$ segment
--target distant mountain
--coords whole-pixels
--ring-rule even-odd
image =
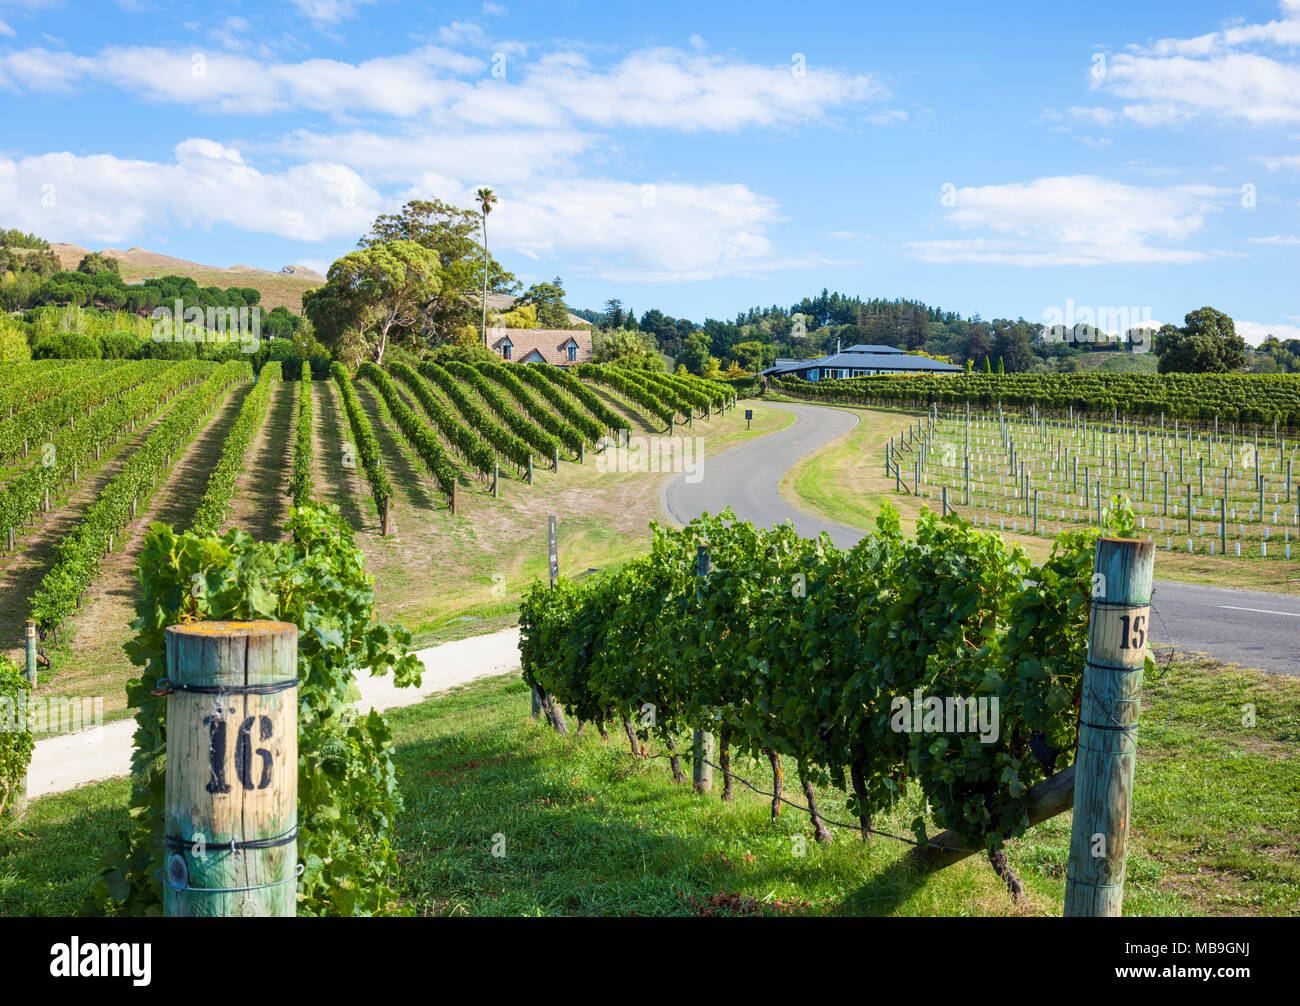
[[[295,313],[301,313],[303,292],[325,284],[325,277],[306,266],[293,265],[274,271],[243,265],[224,267],[211,266],[154,252],[135,246],[124,251],[111,248],[101,249],[100,254],[119,260],[122,278],[129,283],[164,275],[190,276],[201,286],[225,288],[237,286],[258,289],[262,295],[261,303],[267,310],[281,305]],[[50,247],[65,269],[74,270],[89,250],[73,243],[51,243]]]

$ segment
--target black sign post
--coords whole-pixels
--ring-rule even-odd
[[[747,422],[747,429],[749,429],[753,414],[752,410],[747,409],[745,413],[745,417]]]

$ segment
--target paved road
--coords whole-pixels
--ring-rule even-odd
[[[389,674],[377,678],[363,672],[357,676],[361,697],[357,708],[364,712],[414,704],[444,690],[484,677],[505,673],[520,668],[518,628],[511,628],[491,634],[467,638],[416,651],[424,667],[421,687],[397,688]],[[28,776],[28,798],[64,791],[91,782],[129,774],[136,721],[124,718],[101,727],[39,740],[36,744]]]
[[[704,462],[702,478],[692,484],[680,475],[663,490],[664,506],[675,519],[684,523],[704,511],[715,513],[730,504],[738,516],[765,527],[789,520],[800,534],[811,535],[825,529],[839,547],[850,547],[865,535],[863,530],[829,522],[795,508],[780,495],[779,483],[791,466],[801,458],[856,426],[857,415],[833,408],[804,405],[772,405],[795,414],[797,422],[784,430],[749,441]],[[1179,583],[1157,580],[1153,592],[1152,641],[1157,647],[1172,646],[1183,652],[1206,653],[1221,660],[1300,677],[1300,596]]]

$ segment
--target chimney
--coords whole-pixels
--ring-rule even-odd
[[[836,352],[838,356],[841,352],[841,340],[837,337],[837,350]]]

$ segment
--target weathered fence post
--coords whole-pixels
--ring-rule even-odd
[[[38,667],[37,654],[37,635],[35,621],[27,618],[25,627],[26,673],[27,678],[34,689],[37,684]]]
[[[534,686],[532,690],[532,716],[537,719],[541,713],[545,713],[548,721],[558,733],[567,734],[567,724],[563,708],[555,701],[554,696],[547,694],[541,687]],[[554,590],[559,577],[557,529],[557,518],[552,514],[548,520],[548,562],[550,586]]]
[[[1074,812],[1068,861],[1064,913],[1068,917],[1105,917],[1121,915],[1143,669],[1147,646],[1155,544],[1129,539],[1101,538],[1096,547],[1087,661],[1085,666],[1075,773]]]
[[[710,763],[713,757],[713,734],[698,727],[693,730],[692,759],[692,774],[693,792],[699,794],[711,793],[712,788],[712,767]],[[711,570],[711,562],[707,546],[701,545],[697,547],[697,583],[701,583]]]
[[[381,521],[381,536],[387,536],[389,532],[391,513],[391,496],[385,495],[380,515]]]
[[[450,495],[449,506],[451,515],[456,515],[457,511],[457,480],[453,477],[450,488]]]
[[[492,492],[494,498],[499,498],[499,463],[494,461],[493,469]]]
[[[168,917],[294,916],[296,912],[298,748],[297,625],[273,621],[212,621],[177,625],[167,628],[167,728],[164,913]]]

